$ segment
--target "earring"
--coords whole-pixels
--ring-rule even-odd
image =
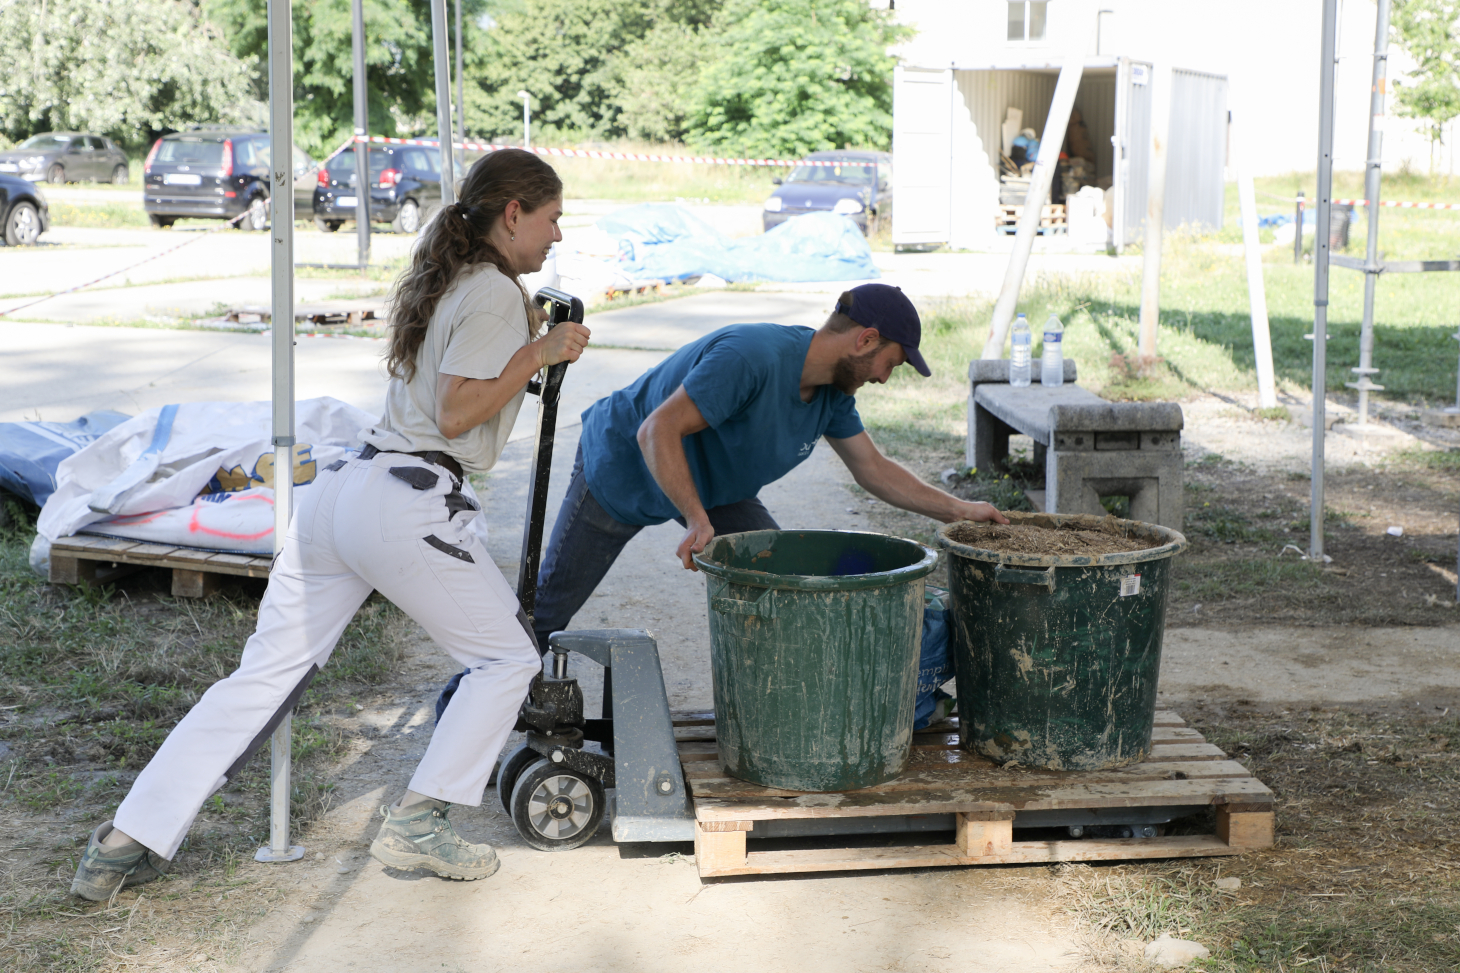
[[[510,241],[515,242],[515,233],[510,234]]]

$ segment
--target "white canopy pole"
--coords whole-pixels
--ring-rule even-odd
[[[1071,112],[1083,73],[1083,58],[1078,45],[1072,45],[1059,74],[1020,220],[1017,226],[1013,250],[1002,287],[994,309],[989,335],[981,354],[982,359],[1002,359],[1009,326],[1013,319],[1033,243],[1040,226],[1044,201],[1050,192],[1060,151],[1065,139]]]
[[[1329,273],[1332,188],[1337,30],[1337,0],[1323,0],[1321,51],[1319,148],[1317,172],[1317,204],[1313,261],[1314,273],[1314,310],[1312,374],[1312,448],[1309,559],[1320,562],[1324,560],[1324,466],[1326,386],[1326,322],[1329,291]]]
[[[1240,108],[1234,113],[1234,129],[1236,148],[1233,157],[1236,165],[1244,243],[1254,355],[1258,382],[1260,407],[1266,409],[1276,408],[1275,382],[1268,312],[1266,302],[1252,168],[1253,161],[1245,111]]]
[[[440,148],[440,182],[443,207],[456,203],[454,169],[454,152],[452,132],[450,82],[450,66],[448,57],[446,0],[430,0],[431,9],[439,144]]]
[[[291,0],[269,0],[268,13],[271,173],[271,266],[272,396],[275,510],[274,549],[276,557],[282,548],[290,519],[292,495],[292,460],[294,441],[294,309],[293,276],[294,169],[292,131],[292,45]],[[292,711],[284,714],[272,737],[271,758],[270,844],[256,853],[256,860],[263,862],[291,861],[304,857],[304,847],[290,844],[291,741]]]
[[[1139,316],[1139,359],[1144,366],[1156,363],[1159,324],[1160,276],[1164,230],[1164,208],[1173,75],[1171,65],[1159,63],[1153,66],[1152,79],[1151,138],[1147,189],[1148,211],[1144,230],[1142,295]]]
[[[353,105],[354,117],[354,132],[357,138],[368,137],[368,113],[363,5],[363,0],[352,0]],[[370,239],[370,176],[368,160],[369,144],[357,141],[354,146],[356,178],[357,261],[362,274],[366,271],[369,259]]]

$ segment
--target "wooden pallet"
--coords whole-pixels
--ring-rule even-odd
[[[383,316],[386,302],[382,299],[360,299],[348,299],[312,304],[296,304],[294,310],[295,321],[321,326],[368,327],[384,326]],[[271,322],[272,307],[260,305],[240,305],[225,309],[219,319],[230,323]]]
[[[1062,204],[1046,204],[1041,209],[1040,229],[1046,231],[1067,228],[1066,207]],[[995,220],[995,230],[1006,230],[1011,232],[1016,228],[1024,209],[1023,205],[1000,204],[996,209]]]
[[[844,793],[814,794],[765,788],[729,777],[717,757],[712,714],[679,714],[675,721],[681,759],[696,814],[696,863],[701,877],[919,867],[1232,855],[1273,845],[1273,793],[1173,713],[1157,713],[1151,759],[1135,766],[1108,771],[1064,772],[1002,767],[959,748],[957,734],[945,731],[916,733],[909,767],[900,778],[875,787]],[[1210,834],[1121,839],[1018,840],[1013,827],[1016,811],[1213,805],[1216,823]],[[935,815],[953,815],[956,828],[952,844],[863,847],[828,847],[794,850],[756,850],[749,846],[757,821]]]
[[[222,575],[267,578],[272,562],[270,557],[215,552],[108,537],[77,535],[59,539],[50,549],[49,582],[65,584],[103,584],[146,567],[166,568],[172,570],[172,595],[180,597],[204,597],[214,592]]]

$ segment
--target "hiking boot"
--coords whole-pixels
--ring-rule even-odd
[[[171,863],[135,841],[111,848],[103,848],[101,842],[113,829],[113,821],[106,821],[94,831],[79,865],[70,893],[92,901],[109,901],[120,889],[158,878],[166,872]]]
[[[498,870],[500,862],[491,845],[470,843],[457,836],[447,817],[449,803],[437,800],[426,800],[404,808],[382,806],[381,811],[385,821],[370,848],[371,855],[385,865],[400,869],[426,868],[443,877],[467,881],[487,878]]]

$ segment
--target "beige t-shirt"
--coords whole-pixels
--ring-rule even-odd
[[[383,451],[413,452],[441,450],[456,458],[467,472],[482,473],[494,466],[505,446],[525,395],[525,387],[517,392],[494,417],[448,441],[436,424],[438,376],[443,373],[474,379],[497,379],[514,353],[531,340],[522,293],[518,286],[492,264],[482,263],[462,273],[438,302],[415,360],[415,375],[408,383],[398,378],[390,379],[385,412],[380,421],[364,433],[363,441]]]

